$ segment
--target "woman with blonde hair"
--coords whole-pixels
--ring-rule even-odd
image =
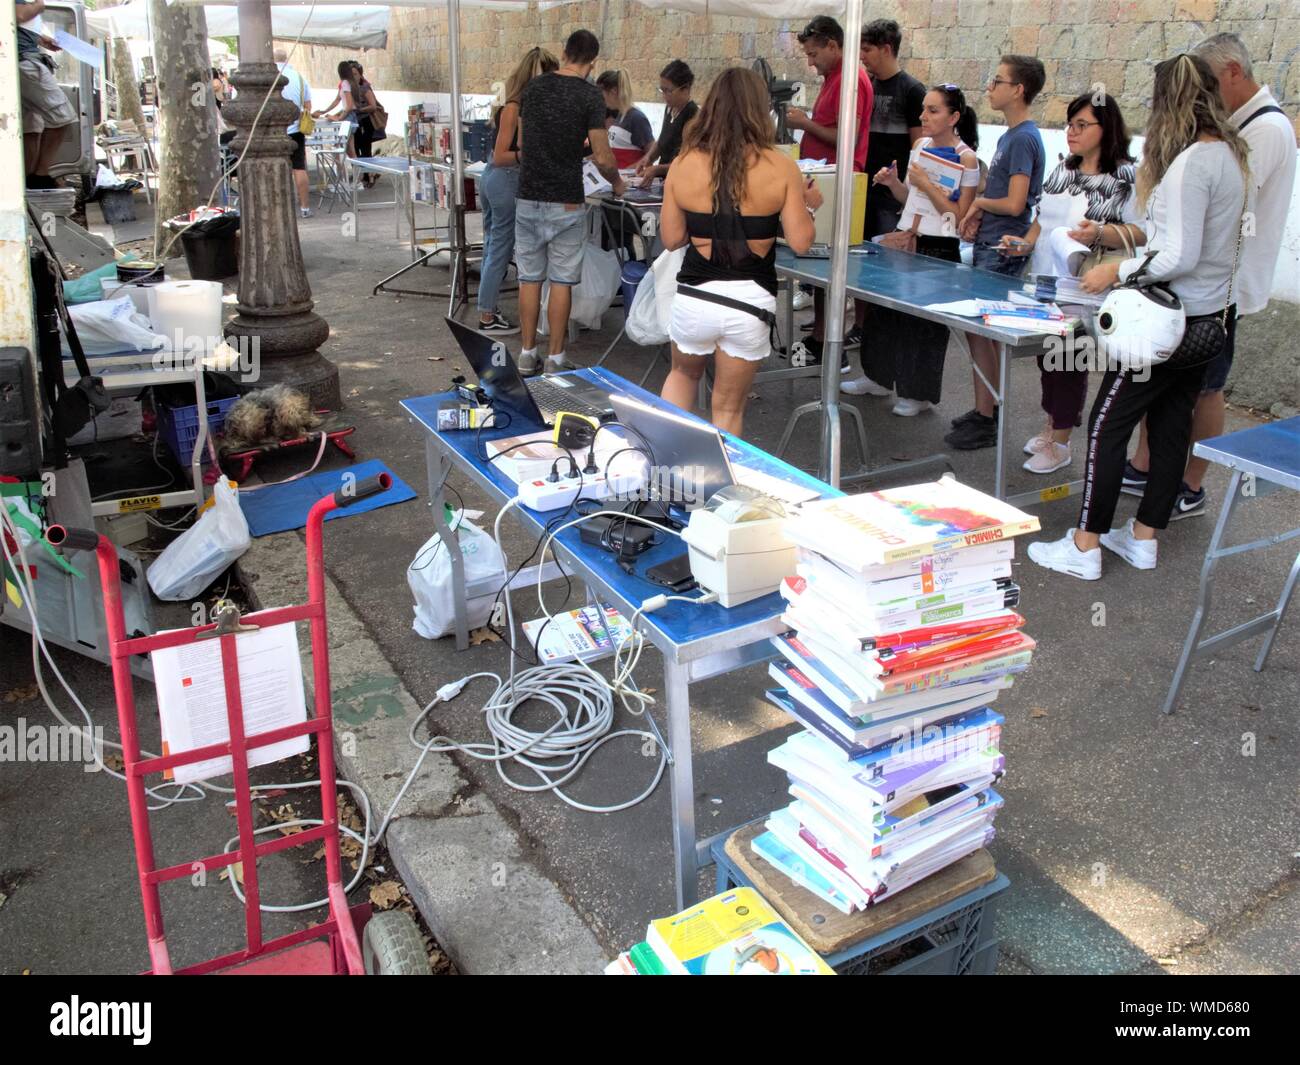
[[[630,80],[625,70],[606,70],[595,80],[605,98],[606,110],[606,128],[620,128],[628,134],[633,148],[643,151],[654,141],[653,129],[647,116],[639,109],[634,106]]]
[[[497,131],[493,151],[480,178],[479,189],[483,207],[484,250],[477,299],[479,314],[478,329],[483,333],[506,335],[517,333],[519,329],[498,312],[499,293],[514,252],[515,214],[520,159],[519,130],[520,94],[532,78],[558,70],[559,62],[552,52],[535,46],[526,53],[507,80],[493,116],[493,123]]]
[[[1156,65],[1151,113],[1136,184],[1138,202],[1145,210],[1148,255],[1093,267],[1080,280],[1084,288],[1096,294],[1135,275],[1168,288],[1181,302],[1188,332],[1222,332],[1222,345],[1230,345],[1235,326],[1234,279],[1241,243],[1249,173],[1247,144],[1233,125],[1219,95],[1217,79],[1204,59],[1186,52]],[[1157,558],[1156,532],[1166,527],[1180,487],[1191,431],[1192,412],[1208,362],[1218,355],[1186,347],[1164,361],[1139,370],[1110,368],[1103,378],[1091,414],[1082,507],[1078,525],[1058,541],[1030,544],[1029,555],[1037,564],[1088,580],[1100,578],[1102,546],[1139,569],[1155,569]],[[1120,492],[1129,437],[1144,415],[1147,421],[1151,466],[1137,516],[1118,528],[1110,527]]]
[[[685,410],[692,409],[707,355],[715,356],[711,420],[720,429],[739,435],[751,383],[759,363],[769,354],[776,296],[775,243],[779,231],[795,253],[806,252],[815,237],[811,212],[822,203],[819,191],[804,180],[794,160],[776,150],[767,87],[757,73],[735,66],[717,76],[697,117],[685,130],[682,152],[668,169],[660,231],[665,248],[686,248],[671,312],[672,367],[661,396]]]

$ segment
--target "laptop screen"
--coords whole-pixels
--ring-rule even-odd
[[[486,336],[448,317],[446,321],[493,405],[499,405],[531,422],[545,424],[545,420],[528,390],[514,360],[500,339]]]
[[[628,396],[612,394],[610,399],[620,423],[631,431],[627,432],[629,446],[642,446],[651,452],[647,482],[659,498],[688,509],[703,506],[715,492],[735,482],[725,443],[716,428],[696,418],[651,406]]]

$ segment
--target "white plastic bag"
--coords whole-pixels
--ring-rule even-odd
[[[626,323],[626,335],[637,344],[648,346],[660,345],[668,342],[672,303],[677,287],[676,279],[685,255],[685,247],[671,251],[664,251],[657,258],[639,284]]]
[[[125,295],[120,297],[68,306],[68,311],[85,354],[109,354],[125,352],[153,352],[168,345],[167,339],[155,333],[148,318],[138,312],[131,298]],[[65,335],[63,339],[63,354],[71,355]]]
[[[435,639],[453,632],[455,628],[454,598],[450,555],[443,548],[440,535],[434,534],[419,550],[407,570],[407,581],[415,600],[413,628],[423,638]],[[505,579],[505,560],[501,549],[492,537],[458,514],[452,524],[464,561],[464,578],[468,589],[487,578],[493,585],[491,593],[467,599],[466,609],[468,628],[473,629],[483,627],[489,620],[497,589]]]
[[[223,476],[214,487],[214,504],[203,512],[196,523],[168,545],[148,569],[147,580],[155,595],[162,600],[181,601],[192,599],[247,550],[251,542],[248,525],[239,503],[237,489]]]
[[[584,249],[580,284],[573,286],[570,320],[582,328],[596,330],[601,328],[603,317],[619,290],[621,269],[618,257],[615,252],[602,249],[589,241]],[[550,285],[548,281],[543,287],[538,332],[545,336],[549,327],[546,320]]]

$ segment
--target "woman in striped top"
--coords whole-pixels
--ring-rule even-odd
[[[1044,181],[1037,216],[1021,246],[1004,241],[1006,255],[1030,255],[1028,274],[1055,274],[1050,236],[1055,229],[1064,228],[1072,239],[1093,248],[1117,249],[1125,247],[1123,230],[1127,230],[1129,246],[1141,245],[1146,239],[1136,224],[1140,219],[1134,193],[1136,179],[1127,127],[1117,102],[1107,95],[1083,94],[1072,101],[1067,110],[1067,143],[1070,153]],[[1049,366],[1040,354],[1041,402],[1048,425],[1026,443],[1024,450],[1030,456],[1023,468],[1035,474],[1050,474],[1072,463],[1069,443],[1073,428],[1080,426],[1088,385],[1088,365]]]

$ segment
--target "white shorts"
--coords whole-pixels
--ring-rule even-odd
[[[682,354],[705,356],[719,349],[729,356],[749,361],[760,361],[770,354],[770,329],[767,323],[752,314],[677,293],[672,302],[669,336]],[[752,305],[758,309],[775,313],[776,298],[755,282],[748,280],[707,281],[694,287]]]

